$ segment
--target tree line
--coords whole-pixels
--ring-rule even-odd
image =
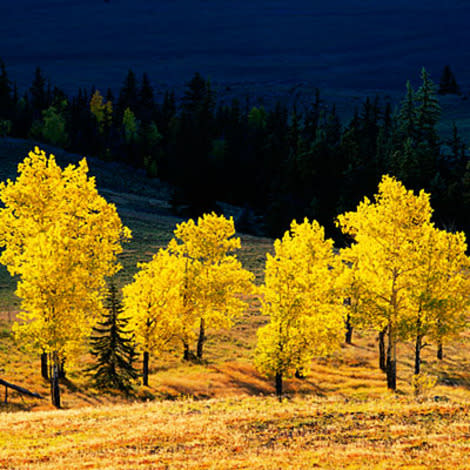
[[[142,382],[147,386],[151,356],[170,350],[181,352],[183,360],[201,360],[208,331],[231,327],[255,295],[261,302],[260,312],[269,320],[259,330],[254,362],[260,372],[275,379],[276,394],[282,396],[284,378],[292,374],[302,377],[306,374],[313,358],[328,355],[345,340],[350,342],[353,328],[371,328],[379,332],[380,366],[386,374],[388,389],[397,389],[397,343],[411,339],[415,345],[415,377],[421,377],[421,350],[428,344],[437,344],[439,359],[443,354],[443,345],[467,326],[466,310],[470,301],[470,262],[464,233],[439,229],[431,220],[431,196],[423,190],[416,194],[392,176],[384,175],[372,200],[365,197],[356,209],[339,215],[335,222],[348,241],[348,246],[335,253],[333,240],[325,237],[325,229],[315,220],[293,221],[283,237],[274,241],[274,255],[267,254],[264,280],[261,286],[254,286],[254,275],[244,268],[235,253],[242,246],[232,219],[212,213],[177,224],[172,240],[146,263],[140,263],[132,282],[123,287],[122,302],[115,287],[111,286],[106,297],[106,281],[120,269],[117,257],[132,234],[121,222],[114,205],[108,203],[98,194],[93,177],[89,177],[85,158],[78,164],[60,168],[53,158],[37,148],[19,165],[17,178],[0,184],[0,245],[3,249],[0,260],[18,280],[16,293],[21,299],[21,311],[13,327],[16,338],[32,352],[43,354],[47,367],[41,373],[50,380],[52,403],[60,408],[59,371],[78,361],[86,344],[98,361],[90,370],[98,387],[130,390],[138,377],[134,367],[136,353],[142,353]]]
[[[261,228],[250,222],[251,214],[262,216],[264,233],[279,237],[288,227],[292,219],[315,218],[337,242],[343,237],[332,222],[336,214],[353,208],[364,194],[372,195],[383,174],[393,175],[411,189],[424,189],[431,194],[436,222],[442,227],[451,227],[468,232],[470,227],[466,214],[470,209],[470,168],[467,148],[454,123],[451,137],[443,140],[437,132],[441,111],[437,94],[458,93],[459,89],[450,67],[445,68],[438,89],[424,68],[421,73],[421,83],[415,90],[408,81],[402,101],[395,105],[378,97],[366,98],[348,122],[342,122],[334,106],[324,102],[318,89],[308,105],[289,108],[279,103],[269,109],[235,99],[228,105],[214,91],[209,80],[196,73],[188,83],[182,96],[177,99],[173,91],[167,90],[159,103],[149,77],[144,73],[140,81],[130,69],[116,97],[111,90],[81,89],[70,97],[48,81],[41,70],[37,68],[30,88],[23,95],[10,80],[4,65],[0,63],[0,133],[21,137],[29,137],[59,146],[78,153],[99,156],[104,159],[123,162],[145,170],[149,177],[158,177],[175,185],[172,203],[175,211],[184,216],[195,217],[217,209],[217,201],[225,201],[245,208],[237,223],[240,230],[255,231]]]

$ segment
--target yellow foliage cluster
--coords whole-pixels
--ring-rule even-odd
[[[0,261],[5,264],[12,275],[19,275],[17,294],[22,300],[22,311],[18,316],[23,322],[15,325],[16,335],[28,338],[30,345],[63,358],[67,355],[73,357],[70,353],[88,334],[99,313],[106,276],[112,276],[120,267],[115,258],[122,251],[121,242],[130,238],[130,231],[122,225],[115,207],[99,195],[93,178],[88,177],[88,168],[84,158],[77,166],[71,165],[62,170],[57,164],[53,155],[47,156],[36,147],[19,166],[17,180],[0,184],[0,198],[4,205],[0,212],[0,246],[4,248],[0,256]]]
[[[93,95],[90,101],[90,110],[96,120],[100,134],[104,134],[105,130],[110,128],[112,123],[112,118],[113,110],[111,101],[104,102],[102,96],[98,90],[96,90]]]
[[[275,256],[267,255],[265,282],[261,289],[261,312],[269,316],[269,323],[258,331],[258,343],[256,353],[256,364],[260,370],[268,375],[282,377],[296,370],[305,369],[314,355],[324,355],[339,346],[344,328],[343,317],[344,313],[343,298],[335,282],[341,270],[341,266],[333,251],[333,241],[324,238],[324,229],[314,220],[311,224],[306,218],[302,224],[292,223],[290,231],[286,232],[282,239],[274,242]]]
[[[175,344],[176,339],[187,348],[195,338],[199,327],[199,347],[201,356],[205,328],[229,328],[234,320],[246,307],[246,296],[252,289],[251,283],[254,276],[243,267],[232,251],[240,247],[240,238],[234,237],[235,231],[233,220],[211,213],[199,218],[197,223],[192,220],[178,224],[174,232],[175,236],[170,242],[167,249],[159,251],[149,263],[143,263],[138,266],[142,269],[134,276],[134,282],[124,288],[124,304],[141,351],[158,353]]]
[[[355,211],[338,216],[338,225],[354,242],[335,255],[332,240],[325,239],[324,229],[315,221],[292,222],[290,230],[274,243],[274,255],[267,254],[264,284],[256,291],[253,285],[253,274],[243,268],[235,253],[241,246],[240,238],[236,237],[233,219],[211,213],[177,225],[172,240],[147,263],[141,263],[132,283],[123,288],[124,306],[137,346],[147,359],[150,353],[157,354],[169,348],[182,347],[189,356],[190,346],[197,338],[197,357],[202,358],[206,329],[230,328],[246,308],[246,303],[254,292],[259,293],[262,314],[269,318],[268,323],[259,329],[255,358],[256,365],[263,374],[276,377],[277,392],[282,394],[282,378],[296,372],[306,372],[313,357],[327,355],[340,345],[344,331],[344,320],[348,315],[355,327],[368,326],[387,333],[388,386],[394,389],[396,380],[396,345],[400,339],[416,339],[417,359],[425,336],[439,342],[463,328],[470,289],[465,237],[462,233],[450,233],[436,228],[431,221],[430,197],[422,190],[417,196],[392,177],[384,176],[373,201],[365,198]],[[122,224],[115,207],[98,194],[94,179],[89,177],[86,161],[61,169],[53,158],[36,148],[19,166],[17,180],[0,184],[0,199],[4,205],[0,212],[0,259],[12,275],[19,275],[17,294],[22,300],[21,323],[14,326],[16,334],[31,347],[52,354],[55,360],[73,357],[73,353],[88,335],[100,311],[105,279],[118,271],[117,255],[122,251],[121,242],[130,239],[130,231]],[[91,106],[99,122],[103,117],[102,99],[98,92],[92,98]]]
[[[346,291],[353,296],[352,309],[353,320],[358,325],[368,325],[387,333],[387,374],[389,388],[395,389],[396,385],[396,345],[400,338],[416,340],[416,373],[419,373],[419,355],[425,335],[442,342],[446,337],[460,330],[464,324],[465,309],[469,302],[470,286],[468,276],[469,260],[466,254],[465,237],[463,233],[451,233],[437,229],[431,221],[430,195],[422,191],[417,196],[392,177],[383,176],[374,202],[366,198],[359,205],[356,211],[339,215],[337,223],[344,233],[352,237],[354,244],[340,251],[341,257],[349,268],[343,278]]]

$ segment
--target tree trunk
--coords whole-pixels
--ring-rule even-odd
[[[418,315],[417,324],[417,330],[415,346],[415,368],[414,366],[415,371],[415,375],[418,375],[420,372],[420,366],[421,362],[420,355],[422,347],[421,321],[421,319]]]
[[[61,409],[60,389],[59,382],[59,366],[60,368],[59,360],[56,353],[54,353],[51,362],[52,362],[51,381],[50,379],[51,389],[51,402],[57,409]]]
[[[184,361],[188,361],[190,360],[190,356],[189,345],[186,341],[183,341],[184,350],[183,355],[183,359]]]
[[[275,380],[276,394],[280,401],[282,400],[283,386],[283,378],[282,373],[277,373],[275,377]]]
[[[348,313],[346,318],[345,325],[346,328],[345,339],[346,344],[352,344],[352,340],[353,328],[351,324],[351,318],[349,313]]]
[[[387,387],[391,390],[396,391],[396,343],[394,327],[390,322],[388,328],[388,336],[386,370],[387,376]]]
[[[62,358],[59,365],[59,379],[64,379],[66,378],[65,363],[65,358]]]
[[[200,330],[197,345],[197,357],[200,361],[202,359],[203,351],[203,346],[205,339],[205,323],[204,318],[200,318]]]
[[[380,369],[384,372],[386,372],[386,364],[385,343],[385,335],[387,330],[386,326],[382,331],[379,332],[379,365]]]
[[[443,358],[443,347],[442,342],[440,339],[438,342],[437,354],[437,358],[440,360],[444,359]]]
[[[48,356],[46,352],[43,352],[41,355],[41,375],[44,379],[48,381],[49,380],[48,367]]]
[[[149,352],[145,351],[143,354],[143,372],[142,376],[143,384],[144,386],[148,386],[148,382],[149,364]]]

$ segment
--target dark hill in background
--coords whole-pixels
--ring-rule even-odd
[[[300,92],[306,87],[368,93],[378,89],[403,92],[405,80],[416,76],[423,65],[437,81],[444,66],[450,63],[464,92],[470,82],[470,31],[467,24],[470,16],[470,5],[467,1],[452,0],[445,2],[434,0],[423,1],[387,0],[372,2],[368,0],[334,0],[327,2],[316,0],[259,0],[255,1],[211,0],[87,0],[51,1],[19,0],[0,3],[0,54],[21,91],[30,85],[35,65],[40,66],[55,84],[69,92],[74,92],[79,87],[119,87],[129,67],[138,74],[147,71],[159,90],[179,88],[197,71],[211,79],[216,87],[239,95],[247,92],[271,95]]]

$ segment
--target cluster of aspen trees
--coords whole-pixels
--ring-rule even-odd
[[[350,242],[346,248],[335,250],[333,241],[325,238],[324,229],[315,221],[294,222],[282,238],[274,241],[274,254],[267,254],[264,280],[260,287],[254,284],[254,274],[243,268],[235,252],[242,246],[232,219],[212,213],[177,224],[172,240],[148,262],[140,264],[132,282],[123,288],[124,311],[137,348],[143,355],[143,384],[148,385],[149,356],[180,347],[185,359],[202,358],[207,331],[231,327],[255,297],[259,298],[261,314],[267,316],[267,323],[259,329],[254,359],[259,372],[275,379],[277,395],[282,395],[283,379],[291,374],[306,372],[313,358],[329,354],[343,342],[346,327],[376,329],[383,341],[381,360],[389,389],[396,389],[397,344],[404,339],[415,343],[415,374],[420,373],[420,353],[425,342],[433,342],[439,346],[465,328],[470,289],[465,237],[463,233],[453,233],[437,228],[431,220],[430,195],[422,191],[418,194],[408,190],[393,177],[384,176],[372,201],[365,197],[356,210],[338,216],[336,223]],[[17,294],[21,299],[20,321],[13,326],[17,338],[29,349],[48,354],[52,379],[65,358],[69,364],[77,358],[99,317],[107,279],[120,269],[117,257],[122,251],[122,244],[131,238],[130,230],[122,224],[115,207],[98,194],[93,176],[89,177],[86,161],[61,169],[52,157],[36,148],[19,166],[17,179],[0,184],[0,233],[1,261],[18,280]],[[59,390],[51,386],[53,403]]]

